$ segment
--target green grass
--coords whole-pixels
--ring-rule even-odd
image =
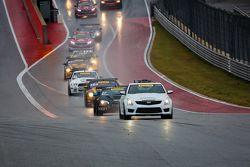
[[[202,59],[197,55],[193,53],[183,45],[163,28],[157,21],[152,25],[154,25],[156,29],[156,35],[154,43],[152,49],[150,58],[153,66],[163,74],[175,82],[187,88],[204,95],[213,98],[217,99],[231,103],[246,106],[250,106],[250,82],[244,80],[234,76],[229,73],[210,64]]]

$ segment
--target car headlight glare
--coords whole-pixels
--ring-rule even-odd
[[[93,92],[89,92],[88,95],[89,97],[93,97],[94,96]]]
[[[70,41],[71,44],[74,45],[75,45],[75,42],[74,41]]]
[[[109,102],[105,100],[101,100],[100,103],[100,105],[104,106],[109,104]]]
[[[97,65],[95,64],[97,64],[97,60],[93,59],[91,60],[91,64]]]
[[[96,36],[100,36],[100,32],[96,32],[95,34]]]
[[[68,73],[72,70],[70,68],[66,68],[66,72]]]
[[[93,71],[93,68],[89,67],[88,70],[89,71]]]
[[[131,99],[127,99],[127,105],[133,105],[133,103]]]
[[[92,42],[93,41],[88,41],[87,43],[89,46]]]
[[[164,105],[169,105],[170,103],[170,99],[168,97],[166,100],[165,98]]]
[[[95,8],[92,8],[91,11],[95,11]]]

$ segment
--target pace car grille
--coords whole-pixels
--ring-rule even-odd
[[[136,113],[161,113],[162,112],[161,108],[157,107],[158,108],[137,108]]]
[[[136,101],[137,104],[142,105],[152,105],[159,104],[163,101]]]

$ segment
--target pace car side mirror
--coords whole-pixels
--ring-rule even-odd
[[[173,92],[173,90],[169,90],[168,89],[167,94],[172,94]]]

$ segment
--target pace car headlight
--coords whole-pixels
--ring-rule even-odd
[[[169,105],[170,103],[170,99],[168,97],[166,100],[165,98],[164,105]]]
[[[93,92],[89,92],[88,95],[89,97],[93,97],[94,95],[94,93]]]
[[[88,45],[92,44],[92,41],[88,41],[87,43]]]
[[[101,100],[100,103],[101,106],[105,106],[109,104],[109,102],[105,100]]]
[[[68,73],[72,71],[71,70],[70,68],[66,68],[66,72]]]
[[[127,99],[127,105],[131,105],[132,106],[133,105],[133,101],[131,99]]]

